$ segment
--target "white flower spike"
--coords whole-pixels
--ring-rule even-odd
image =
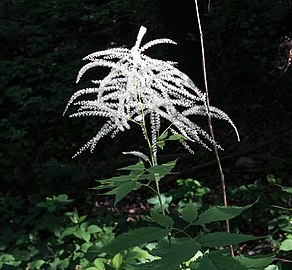
[[[151,130],[151,143],[156,157],[156,142],[158,138],[162,119],[167,120],[171,126],[170,131],[174,134],[181,134],[191,142],[196,142],[209,149],[208,144],[216,144],[206,131],[191,121],[189,117],[193,115],[208,115],[205,94],[198,89],[187,75],[175,68],[172,62],[150,58],[143,53],[153,45],[164,44],[177,44],[169,39],[157,39],[140,46],[147,29],[142,26],[139,31],[135,44],[132,49],[120,48],[113,48],[93,53],[83,58],[91,62],[81,68],[77,77],[78,83],[85,72],[93,67],[106,67],[111,69],[108,74],[103,80],[93,80],[94,87],[78,90],[70,99],[65,110],[64,114],[71,104],[80,107],[69,117],[94,116],[103,117],[107,120],[98,133],[77,152],[75,156],[87,149],[93,151],[97,143],[101,138],[110,133],[114,137],[118,132],[130,129],[130,122],[139,123],[149,115]],[[211,117],[226,120],[233,127],[239,140],[237,129],[230,118],[222,111],[212,106],[210,110]],[[96,94],[94,99],[79,99],[89,94]],[[190,149],[184,141],[185,148]]]

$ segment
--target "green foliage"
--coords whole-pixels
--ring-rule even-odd
[[[74,201],[69,199],[67,195],[63,194],[55,196],[37,204],[38,213],[34,212],[39,218],[32,217],[29,231],[23,227],[23,230],[14,232],[13,226],[6,228],[0,236],[1,247],[0,250],[0,265],[1,269],[5,269],[11,266],[15,269],[23,269],[28,266],[32,269],[42,269],[46,268],[53,269],[72,269],[78,265],[85,267],[93,265],[97,257],[103,259],[101,252],[91,253],[92,249],[98,250],[114,238],[113,226],[100,226],[97,219],[88,219],[85,214],[80,217],[75,207],[74,212],[67,212],[63,214],[64,208]]]
[[[162,204],[162,207],[155,207],[150,212],[148,220],[157,224],[163,227],[141,227],[121,234],[108,244],[102,247],[100,251],[116,256],[116,260],[115,264],[121,266],[122,262],[122,258],[120,254],[136,246],[144,246],[153,242],[158,242],[155,248],[151,250],[151,254],[155,257],[156,260],[140,264],[133,264],[134,269],[175,269],[180,266],[185,267],[190,266],[194,269],[202,269],[207,266],[212,269],[263,269],[270,264],[274,257],[274,254],[264,257],[251,258],[242,256],[233,258],[227,255],[211,252],[206,254],[200,259],[195,255],[199,252],[204,251],[208,248],[215,249],[223,246],[236,245],[240,243],[259,239],[259,237],[248,235],[234,233],[220,232],[205,232],[202,229],[200,235],[194,238],[189,235],[187,231],[190,226],[197,226],[202,227],[206,224],[234,218],[238,216],[244,211],[252,207],[256,202],[243,207],[231,206],[226,207],[218,206],[213,206],[199,214],[197,205],[190,201],[181,209],[181,219],[189,224],[184,227],[177,227],[176,223],[183,224],[165,213],[171,201],[171,197],[169,197],[168,203],[165,203],[165,195],[157,193],[157,198],[152,198],[152,203],[156,205]],[[131,171],[128,175],[122,175],[111,179],[112,182],[100,180],[101,186],[96,189],[110,188],[118,183],[122,183],[135,180],[142,181],[148,180],[148,183],[152,183],[153,168],[146,169],[141,161],[122,169]],[[170,172],[174,165],[173,163],[167,173],[164,169],[159,171],[165,176]],[[155,165],[155,169],[161,167],[166,167],[164,164],[160,166]],[[145,186],[154,190],[154,188],[146,185]],[[158,171],[155,172],[159,175]]]
[[[253,216],[256,216],[256,222],[260,227],[265,229],[268,241],[271,241],[275,248],[279,249],[286,240],[287,239],[291,238],[292,233],[291,226],[291,207],[289,207],[291,192],[291,187],[284,187],[281,185],[282,181],[280,177],[277,177],[273,174],[268,174],[265,179],[258,179],[252,183],[233,188],[235,187],[230,187],[231,194],[233,199],[253,200],[258,197],[260,197],[257,204],[255,204],[252,208],[248,209],[244,212],[240,223],[245,226],[247,221],[251,222],[253,220]],[[267,236],[272,233],[274,237]],[[238,228],[242,227],[239,223]]]
[[[191,202],[189,202],[183,209],[181,215],[182,213],[182,219],[183,219],[187,222],[191,223],[195,221],[196,220],[198,215],[197,212],[197,207]]]
[[[101,185],[92,189],[96,190],[107,189],[112,189],[109,191],[103,194],[108,195],[115,195],[115,204],[119,202],[122,199],[128,194],[134,190],[136,190],[145,185],[147,186],[149,184],[143,184],[143,180],[145,182],[152,181],[156,181],[156,175],[159,175],[159,179],[162,179],[165,175],[169,174],[177,162],[175,161],[168,162],[164,164],[151,166],[150,168],[145,168],[144,164],[141,160],[137,163],[120,169],[118,170],[125,171],[123,170],[130,171],[128,175],[122,175],[105,180],[97,180]]]
[[[239,215],[245,210],[251,207],[254,204],[251,204],[244,207],[240,207],[226,206],[228,207],[222,206],[218,206],[212,207],[207,210],[201,214],[200,213],[198,220],[193,224],[197,225],[201,225],[206,224],[211,222],[222,221],[222,220],[231,219]]]
[[[214,233],[208,233],[199,237],[197,240],[199,241],[202,246],[207,247],[217,247],[231,245],[236,245],[239,243],[245,242],[258,239],[260,237],[254,237],[256,236],[237,234],[233,233],[221,232],[216,232]]]
[[[145,227],[132,230],[123,227],[118,229],[119,236],[115,238],[116,219],[108,214],[106,218],[98,212],[88,212],[93,207],[83,203],[88,192],[83,192],[88,186],[88,180],[100,175],[108,180],[100,180],[96,190],[111,189],[106,194],[115,196],[116,203],[133,191],[149,186],[154,187],[155,173],[165,178],[173,169],[175,161],[147,168],[142,162],[125,168],[130,174],[107,178],[112,167],[108,152],[114,157],[120,145],[127,145],[124,141],[114,144],[105,141],[103,148],[90,160],[81,158],[72,162],[71,157],[82,141],[91,136],[91,130],[100,127],[99,121],[63,119],[61,115],[74,83],[73,78],[82,63],[75,61],[93,50],[125,44],[139,25],[144,24],[155,33],[159,27],[157,1],[120,1],[116,0],[104,1],[59,1],[1,0],[0,5],[0,29],[1,51],[0,73],[2,90],[0,98],[1,114],[0,127],[1,131],[0,168],[1,181],[0,204],[1,209],[0,236],[0,269],[85,269],[90,270],[117,269],[121,270],[148,269],[263,269],[272,262],[274,255],[249,257],[241,255],[232,258],[224,252],[218,253],[217,247],[253,238],[210,232],[204,225],[233,218],[233,229],[238,230],[259,230],[254,224],[267,229],[264,234],[271,234],[267,238],[281,254],[287,254],[291,249],[291,208],[289,204],[292,189],[286,184],[283,188],[280,177],[272,171],[266,178],[234,188],[231,193],[234,201],[252,202],[261,197],[257,204],[238,207],[209,206],[202,198],[211,191],[195,179],[177,179],[177,188],[147,200],[153,209]],[[210,89],[220,89],[227,106],[238,103],[228,101],[250,94],[270,96],[290,96],[291,78],[287,76],[275,77],[271,70],[279,36],[283,27],[282,22],[287,10],[288,1],[236,1],[211,2],[212,12],[205,17],[204,29],[210,69]],[[187,140],[181,135],[169,135],[166,131],[158,138],[157,147],[164,149],[166,142]],[[279,262],[266,268],[270,270],[284,270]],[[283,169],[280,164],[273,164],[273,168]],[[179,214],[173,208],[173,204],[178,205]],[[240,224],[234,217],[241,215]],[[193,234],[189,235],[190,228]]]
[[[102,248],[102,251],[105,252],[112,254],[115,254],[119,252],[145,243],[148,242],[160,239],[162,239],[171,231],[168,229],[162,229],[158,227],[146,227],[144,228],[142,227],[120,235],[116,238],[110,243]]]
[[[187,238],[181,238],[179,239],[172,239],[170,243],[166,240],[161,242],[157,246],[153,251],[154,255],[158,256],[162,259],[156,260],[147,264],[143,264],[136,269],[148,270],[153,269],[161,270],[166,269],[177,269],[183,262],[187,261],[198,251],[199,247],[197,243]]]

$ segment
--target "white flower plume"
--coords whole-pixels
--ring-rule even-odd
[[[154,153],[156,152],[156,141],[159,137],[160,123],[162,118],[171,123],[171,132],[182,135],[191,142],[196,142],[208,148],[208,144],[216,144],[205,130],[190,120],[191,115],[208,115],[206,104],[206,96],[198,89],[187,75],[175,68],[171,62],[151,58],[143,54],[146,50],[155,45],[167,43],[172,44],[177,44],[169,39],[156,39],[141,46],[142,39],[146,32],[146,28],[142,26],[138,34],[135,45],[131,49],[123,48],[114,48],[96,52],[87,56],[83,59],[90,61],[80,69],[77,78],[77,84],[86,71],[95,67],[102,67],[111,68],[108,74],[103,80],[93,80],[94,87],[79,90],[71,97],[66,106],[65,113],[70,105],[75,105],[79,107],[76,113],[71,113],[70,117],[91,116],[97,116],[107,118],[106,122],[95,136],[80,149],[75,156],[87,149],[93,151],[98,141],[107,134],[114,136],[119,132],[130,128],[130,122],[140,123],[149,114],[151,129],[151,137]],[[226,120],[235,130],[236,134],[239,140],[237,129],[227,114],[215,107],[210,107],[210,115],[215,118]],[[80,99],[81,97],[85,98],[88,94],[94,94],[95,99]]]

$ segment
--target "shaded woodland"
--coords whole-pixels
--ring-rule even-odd
[[[170,38],[177,42],[177,46],[164,46],[152,48],[147,54],[156,58],[178,62],[178,68],[187,74],[200,89],[204,89],[199,36],[195,10],[193,1],[119,0],[44,0],[40,1],[24,0],[1,0],[0,5],[0,71],[1,83],[0,108],[1,120],[0,169],[1,177],[0,200],[0,269],[74,269],[79,257],[71,258],[74,263],[69,266],[50,259],[64,257],[71,242],[64,242],[62,248],[46,250],[47,240],[59,235],[67,222],[64,217],[72,219],[87,216],[91,225],[95,226],[93,219],[98,221],[98,226],[105,227],[103,237],[108,240],[115,235],[146,221],[141,218],[149,208],[148,193],[137,191],[115,206],[110,196],[101,196],[91,188],[97,185],[95,180],[118,175],[116,169],[132,164],[136,159],[122,155],[122,151],[144,150],[146,146],[137,127],[119,134],[112,140],[109,136],[100,141],[93,153],[87,151],[72,159],[77,150],[97,132],[103,121],[99,118],[71,118],[62,115],[69,97],[78,89],[88,86],[90,75],[77,87],[75,83],[76,76],[83,63],[82,58],[90,53],[107,48],[120,47],[132,48],[140,26],[144,25],[148,30],[145,39]],[[291,195],[281,191],[277,184],[290,188],[292,180],[292,66],[292,1],[252,0],[216,1],[199,1],[204,38],[208,79],[211,104],[222,109],[231,117],[238,129],[242,140],[238,143],[232,129],[224,123],[214,121],[215,136],[225,150],[220,152],[231,205],[245,205],[261,199],[240,218],[232,223],[232,230],[259,235],[268,235],[268,238],[253,244],[242,245],[240,250],[252,254],[265,254],[266,250],[273,252],[282,240],[291,237]],[[161,163],[177,158],[176,174],[168,176],[161,185],[166,199],[171,195],[174,199],[169,208],[175,209],[180,199],[197,201],[203,210],[209,205],[222,204],[218,171],[213,153],[196,146],[194,156],[177,144],[170,142],[160,154]],[[279,257],[285,260],[292,260],[291,256],[280,253]],[[41,260],[51,263],[49,268],[37,268],[43,265]],[[207,121],[201,119],[201,124],[207,128]],[[30,261],[35,261],[30,268],[26,268]]]

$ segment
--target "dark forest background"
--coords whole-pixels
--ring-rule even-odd
[[[26,222],[27,213],[32,212],[38,202],[54,195],[65,194],[75,199],[75,206],[89,213],[96,202],[95,192],[88,189],[96,185],[95,181],[115,174],[115,169],[131,163],[131,158],[122,156],[122,151],[144,148],[143,139],[138,130],[120,134],[113,140],[106,138],[99,142],[93,154],[86,152],[74,159],[71,158],[80,147],[95,134],[101,124],[99,118],[70,118],[62,115],[67,101],[81,85],[75,85],[76,75],[84,63],[81,59],[90,53],[107,48],[123,46],[132,47],[140,26],[144,25],[148,30],[144,40],[167,37],[173,39],[179,45],[154,47],[147,55],[178,62],[178,68],[190,76],[198,87],[203,89],[203,79],[198,27],[196,19],[194,1],[150,0],[44,0],[40,1],[24,0],[0,0],[0,142],[0,173],[1,177],[0,200],[0,231],[4,231],[9,227],[11,231],[28,230],[33,221]],[[214,122],[215,135],[226,150],[221,155],[228,185],[244,185],[273,174],[285,186],[291,185],[292,159],[292,69],[289,65],[289,53],[292,47],[292,1],[260,0],[229,0],[212,1],[209,9],[207,0],[199,2],[203,30],[211,104],[225,111],[237,125],[242,141],[237,143],[235,135],[228,125]],[[175,144],[170,144],[161,154],[161,161],[166,161],[178,155],[177,177],[198,179],[204,185],[216,190],[218,185],[218,175],[213,153],[204,150],[197,146],[193,157]],[[175,178],[164,182],[167,187],[175,185]],[[6,245],[0,251],[11,248],[11,242]]]

